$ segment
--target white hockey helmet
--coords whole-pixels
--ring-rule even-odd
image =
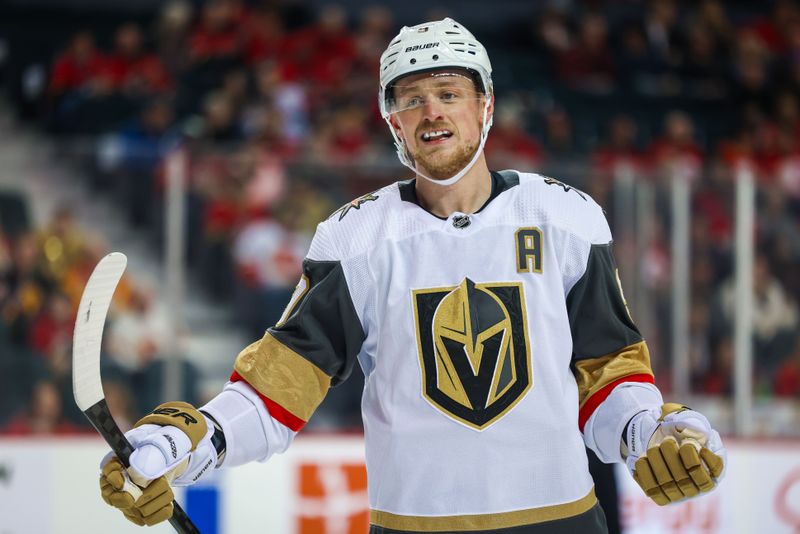
[[[451,185],[460,179],[474,164],[481,152],[492,123],[492,118],[488,116],[488,109],[493,91],[491,63],[484,47],[464,26],[449,17],[439,21],[429,22],[410,27],[405,26],[391,42],[382,55],[380,61],[380,78],[379,101],[381,115],[390,127],[397,149],[398,157],[402,163],[424,177],[440,185]],[[446,68],[455,68],[464,69],[470,73],[478,91],[486,96],[480,146],[471,162],[455,176],[447,180],[433,180],[419,173],[403,142],[389,122],[391,112],[392,86],[398,80],[407,75],[439,70]]]

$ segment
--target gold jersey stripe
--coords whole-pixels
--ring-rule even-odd
[[[330,386],[331,378],[315,365],[279,341],[268,332],[261,340],[250,345],[240,352],[235,361],[235,370],[257,391],[303,421],[307,421],[324,398]]]
[[[644,341],[625,347],[613,353],[601,357],[575,361],[575,367],[576,371],[575,375],[579,391],[580,406],[582,407],[590,397],[607,385],[627,376],[642,374],[653,376],[650,360],[647,344]]]
[[[453,516],[428,516],[424,517],[399,515],[381,511],[371,510],[370,515],[371,524],[388,529],[417,532],[463,532],[498,529],[529,525],[576,516],[586,512],[596,504],[597,500],[593,488],[586,496],[576,501],[562,504],[502,513]]]

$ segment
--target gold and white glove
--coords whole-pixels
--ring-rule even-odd
[[[126,518],[139,525],[152,525],[170,518],[173,510],[171,485],[179,486],[192,484],[215,467],[218,461],[217,452],[211,440],[215,426],[200,412],[190,404],[183,402],[170,402],[161,405],[136,423],[134,428],[124,435],[135,449],[129,458],[130,466],[127,470],[113,453],[106,455],[101,464],[100,486],[102,499],[112,506],[121,509]]]
[[[703,415],[679,404],[667,403],[662,406],[660,412],[656,409],[641,412],[633,417],[627,427],[625,438],[622,444],[622,455],[635,480],[642,488],[647,496],[660,505],[681,501],[712,490],[717,486],[722,477],[727,461],[727,454],[720,437]]]

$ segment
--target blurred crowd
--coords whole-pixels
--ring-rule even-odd
[[[57,434],[83,432],[91,429],[75,404],[72,391],[72,337],[78,305],[85,285],[95,265],[109,251],[102,237],[77,225],[70,210],[65,207],[57,208],[48,224],[41,228],[30,227],[27,204],[21,196],[1,195],[0,210],[15,204],[17,217],[3,217],[0,226],[0,434]],[[166,314],[156,301],[153,291],[146,284],[132,280],[126,274],[117,288],[103,341],[101,361],[105,396],[109,406],[122,428],[127,428],[159,399],[162,385],[163,357],[172,345]],[[185,363],[188,384],[185,393],[190,398],[196,397],[191,381],[194,368]]]
[[[670,186],[678,176],[691,186],[690,360],[693,392],[719,395],[732,393],[732,367],[734,187],[738,171],[754,172],[757,188],[757,252],[754,281],[756,382],[760,394],[800,399],[800,341],[797,336],[800,289],[800,7],[794,0],[730,4],[719,0],[623,2],[598,1],[533,3],[530,15],[487,28],[470,25],[489,51],[495,71],[496,115],[487,145],[490,168],[543,172],[588,191],[606,209],[618,241],[617,256],[631,255],[619,188],[646,184],[654,193],[650,240],[623,277],[640,278],[654,299],[658,324],[668,328],[670,287]],[[67,42],[54,42],[45,84],[23,96],[19,107],[34,108],[42,128],[61,139],[66,157],[80,164],[93,188],[114,198],[131,224],[160,244],[167,173],[183,168],[187,182],[189,262],[197,282],[220,302],[229,301],[254,339],[279,317],[296,281],[316,223],[351,198],[408,175],[397,162],[376,101],[379,56],[400,25],[389,8],[375,6],[351,11],[334,4],[316,12],[303,3],[274,0],[171,0],[148,23],[124,22],[105,41],[97,27],[75,32]],[[0,273],[24,271],[46,286],[35,306],[20,291],[18,274],[7,278],[1,327],[18,351],[34,352],[52,368],[58,357],[41,336],[58,346],[57,324],[74,304],[75,290],[53,275],[45,243],[29,235],[6,240],[5,264],[0,260]],[[654,363],[663,387],[669,391],[668,330],[653,335]],[[146,290],[130,290],[129,311],[154,305]],[[146,359],[140,348],[119,357],[119,367]],[[421,19],[461,15],[455,10],[426,13]],[[124,328],[132,341],[137,329]]]

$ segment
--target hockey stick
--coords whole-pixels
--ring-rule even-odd
[[[73,391],[76,403],[95,428],[110,446],[125,467],[129,467],[129,457],[133,451],[133,448],[115,422],[107,405],[102,387],[100,369],[100,356],[102,335],[108,309],[116,287],[126,267],[127,259],[123,253],[114,252],[107,255],[98,263],[90,277],[80,301],[73,339]],[[200,532],[175,500],[173,502],[174,510],[169,522],[179,534],[191,534]]]

